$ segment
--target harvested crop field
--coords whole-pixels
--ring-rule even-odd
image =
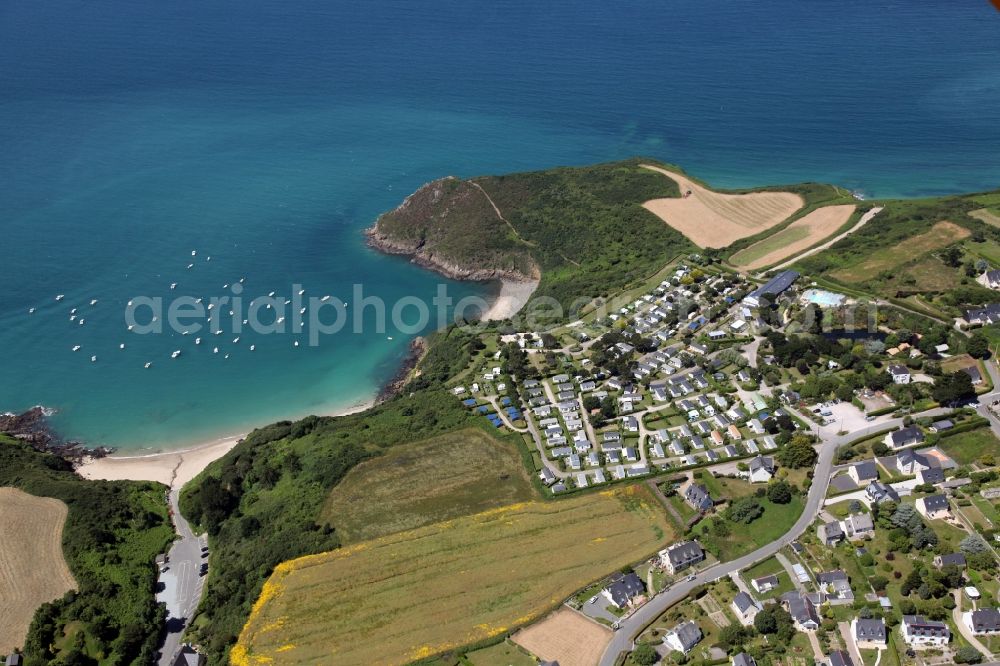
[[[545,619],[518,632],[512,637],[513,641],[541,659],[558,662],[562,666],[591,666],[599,662],[602,655],[612,636],[611,631],[567,608],[562,608]]]
[[[646,486],[636,485],[554,501],[516,504],[366,541],[334,551],[281,563],[267,582],[231,656],[236,665],[317,663],[332,664],[403,664],[501,634],[541,616],[579,588],[624,565],[646,557],[671,538],[670,526],[661,508]]]
[[[790,258],[829,237],[846,224],[855,210],[857,206],[846,204],[822,207],[810,212],[775,234],[748,247],[732,256],[730,261],[733,265],[746,270],[754,270],[768,266]]]
[[[736,240],[757,234],[782,222],[804,206],[804,200],[800,195],[788,192],[757,192],[742,194],[732,194],[715,192],[678,173],[650,165],[642,165],[646,168],[660,173],[677,182],[682,194],[680,198],[666,198],[647,201],[642,205],[700,247],[717,248],[727,246]]]
[[[34,613],[40,605],[58,598],[77,585],[66,564],[62,549],[62,533],[68,510],[64,503],[55,499],[32,496],[15,488],[0,488],[0,653],[5,654],[22,645]]]
[[[868,280],[882,272],[890,270],[929,252],[944,248],[971,235],[968,229],[948,221],[940,221],[924,232],[887,248],[877,250],[858,264],[837,269],[830,273],[831,277],[848,283]]]
[[[981,209],[969,212],[969,215],[990,225],[996,227],[1000,227],[1000,215],[986,208]]]
[[[320,522],[327,522],[336,527],[342,543],[352,543],[422,526],[451,518],[537,498],[515,444],[494,438],[479,430],[470,428],[410,444],[396,446],[384,454],[360,464],[332,489],[323,508]]]

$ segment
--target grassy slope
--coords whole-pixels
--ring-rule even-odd
[[[680,196],[675,183],[638,166],[638,160],[623,162],[472,179],[491,197],[514,230],[498,218],[482,194],[473,186],[454,179],[445,183],[445,195],[434,201],[427,199],[386,214],[379,221],[379,230],[407,243],[423,239],[433,245],[437,257],[459,265],[498,270],[516,269],[528,275],[527,262],[540,267],[542,275],[538,295],[552,296],[567,305],[576,299],[607,295],[655,272],[675,254],[693,249],[693,244],[640,206],[647,199]]]
[[[1000,239],[1000,231],[969,215],[970,212],[983,207],[983,201],[991,201],[998,193],[992,193],[907,200],[891,200],[871,203],[886,207],[869,224],[820,253],[803,259],[795,265],[798,270],[823,277],[835,286],[840,282],[885,297],[905,297],[913,293],[929,295],[940,294],[942,299],[938,307],[981,301],[989,295],[974,284],[964,284],[962,269],[946,266],[938,256],[939,250],[961,239],[950,239],[938,233],[927,233],[939,222],[948,221],[973,234],[973,239],[962,242],[970,254],[983,243],[975,241],[977,235],[988,243]]]
[[[350,472],[330,493],[321,511],[320,522],[336,525],[342,542],[351,543],[501,506],[541,498],[533,488],[516,447],[472,427],[395,448],[383,455],[364,462]]]
[[[647,487],[642,484],[599,493],[590,493],[556,502],[532,502],[517,504],[367,541],[336,551],[283,564],[270,580],[233,654],[235,665],[268,664],[271,658],[286,662],[343,664],[370,663],[402,664],[503,634],[544,614],[576,589],[610,570],[647,556],[663,545],[670,532],[666,517]]]
[[[358,463],[391,447],[470,425],[473,419],[448,392],[427,389],[359,414],[334,418],[309,418],[295,423],[283,422],[255,432],[186,488],[182,497],[182,511],[197,524],[207,528],[212,539],[211,575],[193,632],[207,649],[211,664],[225,663],[228,649],[237,637],[267,576],[279,562],[340,547],[336,520],[321,523],[321,510],[331,489]]]
[[[153,561],[156,555],[164,551],[173,538],[164,500],[165,487],[154,483],[86,481],[77,476],[67,461],[40,452],[0,435],[0,486],[13,486],[37,496],[56,498],[66,503],[69,510],[63,534],[63,547],[67,562],[79,586],[79,591],[53,603],[43,605],[35,617],[25,647],[28,665],[49,663],[59,656],[75,664],[70,655],[77,640],[88,646],[84,651],[99,664],[150,663],[161,626],[160,613],[153,594],[156,577]],[[66,647],[60,656],[52,653],[47,646],[62,637],[66,624],[81,631],[80,638],[57,642]]]

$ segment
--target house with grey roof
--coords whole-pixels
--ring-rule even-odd
[[[777,575],[768,575],[757,578],[751,580],[751,586],[759,593],[764,594],[779,586],[779,580]]]
[[[611,584],[602,590],[602,595],[612,604],[619,609],[623,609],[631,605],[636,598],[645,594],[646,590],[643,581],[633,572],[626,574],[616,573],[611,580]]]
[[[897,449],[922,443],[924,439],[923,433],[918,426],[908,426],[886,434],[884,441],[887,446],[891,449]]]
[[[827,655],[825,661],[827,666],[855,666],[853,661],[848,652],[843,650],[836,650]],[[823,662],[817,662],[817,666],[821,663]]]
[[[883,618],[859,618],[852,619],[851,626],[851,632],[859,649],[876,649],[886,646],[887,638],[886,627]]]
[[[938,494],[917,498],[915,505],[919,513],[927,519],[946,519],[951,517],[952,515],[947,497],[942,494]]]
[[[967,565],[967,561],[965,555],[959,552],[954,553],[938,555],[934,557],[933,563],[936,568],[942,568],[946,566],[956,566],[964,569]]]
[[[835,570],[831,571],[819,573],[816,578],[819,590],[823,595],[823,601],[835,605],[843,605],[853,603],[855,598],[847,574],[842,570]]]
[[[950,639],[950,631],[946,623],[937,621],[929,621],[924,616],[916,615],[902,615],[901,633],[906,644],[912,647],[922,647],[930,645],[937,646],[947,644]]]
[[[833,546],[845,538],[845,534],[839,522],[835,521],[820,524],[817,529],[817,537],[821,543],[827,546]]]
[[[184,645],[173,662],[171,666],[203,666],[206,660],[204,656],[198,653],[189,646]],[[9,660],[7,665],[10,666]]]
[[[976,635],[995,635],[1000,634],[1000,612],[995,608],[985,608],[963,613],[963,623]]]
[[[757,666],[757,663],[752,656],[745,652],[742,652],[731,657],[731,666]]]
[[[917,472],[917,479],[920,484],[938,485],[943,483],[945,479],[944,472],[941,468],[935,467],[930,467],[926,469],[922,469]]]
[[[905,475],[915,475],[918,471],[932,467],[932,465],[926,456],[918,453],[912,449],[904,449],[897,454],[896,459],[896,467],[900,474]]]
[[[751,483],[766,483],[771,480],[775,472],[774,458],[767,456],[758,455],[750,460],[748,464],[749,469],[748,478]]]
[[[853,464],[847,469],[847,474],[857,485],[862,486],[872,481],[878,481],[878,465],[876,465],[874,460],[865,460],[865,461]]]
[[[698,625],[694,622],[689,620],[678,625],[663,635],[663,644],[670,649],[686,654],[702,639],[702,633]]]
[[[731,604],[731,608],[737,618],[743,626],[748,626],[752,625],[755,617],[762,608],[759,602],[745,592],[740,591],[735,597]]]
[[[870,501],[879,504],[890,501],[898,503],[900,498],[897,492],[890,486],[879,481],[873,481],[867,485],[865,491],[866,495]]]
[[[815,603],[809,595],[798,592],[789,592],[782,595],[781,600],[792,617],[796,628],[802,631],[815,631],[820,625],[821,621],[817,611]]]
[[[874,534],[874,524],[870,515],[863,513],[855,513],[848,516],[840,523],[844,533],[848,539],[855,540],[863,539]]]
[[[690,483],[684,491],[684,498],[687,503],[695,509],[699,511],[708,511],[714,506],[714,502],[704,484]]]
[[[695,541],[684,541],[672,545],[667,548],[660,551],[659,556],[661,562],[667,572],[671,574],[675,574],[700,562],[705,559],[705,553],[701,546]]]

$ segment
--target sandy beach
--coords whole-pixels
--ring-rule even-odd
[[[77,467],[77,472],[86,479],[119,480],[146,480],[159,482],[174,488],[178,489],[196,476],[212,462],[222,457],[238,444],[246,435],[246,433],[223,438],[207,443],[173,451],[143,455],[115,455],[88,460]],[[327,416],[339,416],[363,411],[371,407],[374,403],[370,401]]]
[[[513,317],[528,301],[538,286],[538,281],[529,281],[521,282],[506,280],[502,280],[500,291],[488,309],[483,315],[483,320],[494,321],[499,321]]]

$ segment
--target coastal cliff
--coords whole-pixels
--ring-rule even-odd
[[[642,207],[650,199],[680,196],[676,183],[639,166],[647,160],[633,160],[583,167],[562,167],[542,171],[465,179],[445,177],[423,185],[393,210],[382,214],[366,233],[369,245],[383,252],[411,257],[412,262],[454,279],[538,283],[535,295],[552,297],[566,304],[605,296],[654,273],[677,254],[695,249],[686,238]]]
[[[399,207],[379,217],[375,225],[365,231],[370,246],[388,254],[409,256],[414,263],[453,279],[478,281],[507,280],[519,282],[538,281],[540,270],[525,244],[497,213],[484,191],[473,183],[452,177],[446,177],[426,184],[405,199]]]

